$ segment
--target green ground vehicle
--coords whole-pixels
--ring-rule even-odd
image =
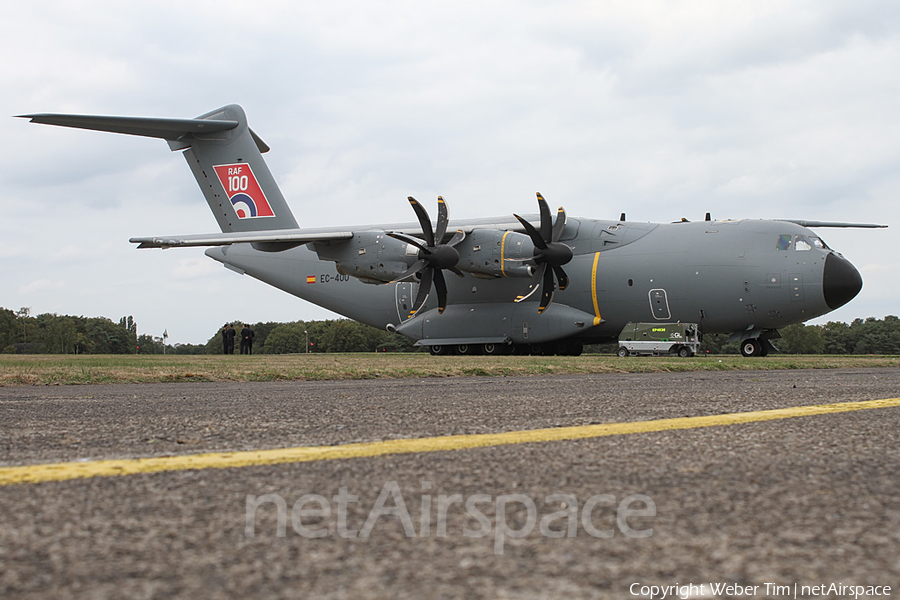
[[[625,357],[631,355],[677,355],[681,357],[687,357],[694,356],[698,351],[700,343],[700,336],[698,324],[693,323],[628,323],[622,331],[619,337],[619,347],[617,353],[619,357]]]

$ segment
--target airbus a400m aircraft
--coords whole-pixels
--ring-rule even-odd
[[[349,318],[410,337],[436,354],[533,352],[577,355],[584,344],[613,341],[628,322],[697,322],[703,334],[726,333],[740,342],[744,356],[766,355],[779,328],[818,317],[849,302],[861,290],[862,278],[854,266],[809,229],[815,227],[877,227],[881,225],[785,220],[715,220],[650,223],[615,220],[569,218],[561,207],[553,217],[544,198],[537,193],[539,214],[450,221],[446,202],[438,197],[435,227],[422,204],[409,197],[417,222],[319,229],[300,228],[261,155],[270,148],[250,129],[242,107],[232,104],[192,119],[145,118],[50,114],[22,115],[33,122],[166,139],[171,150],[182,151],[221,229],[221,233],[131,238],[141,248],[207,246],[206,254],[237,273],[248,275]]]

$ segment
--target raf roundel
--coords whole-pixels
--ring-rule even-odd
[[[214,166],[215,171],[239,219],[266,217],[274,217],[275,215],[249,164],[243,163],[220,165]]]

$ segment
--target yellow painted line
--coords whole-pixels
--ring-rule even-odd
[[[163,457],[41,464],[0,468],[0,486],[18,484],[196,469],[215,469],[383,456],[388,455],[449,451],[516,444],[585,439],[621,435],[732,425],[900,406],[900,398],[817,405],[730,414],[666,419],[647,421],[603,424],[484,434],[391,440],[335,446],[300,447],[254,451],[214,453]]]
[[[594,327],[602,321],[599,309],[597,293],[597,273],[600,251],[595,254],[592,270],[591,286],[593,305],[595,316],[593,323]]]
[[[502,275],[505,277],[507,276],[505,272],[505,245],[506,237],[512,232],[508,231],[502,236],[501,243],[501,257],[500,262]]]

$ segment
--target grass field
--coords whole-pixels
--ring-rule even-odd
[[[733,355],[716,355],[684,359],[664,357],[627,358],[605,355],[584,355],[580,357],[514,357],[456,356],[434,357],[426,353],[349,354],[315,354],[232,356],[93,355],[0,355],[0,386],[117,383],[216,381],[283,381],[431,377],[617,373],[627,373],[776,369],[812,369],[894,367],[900,366],[900,356],[881,356],[786,355],[751,359]]]

